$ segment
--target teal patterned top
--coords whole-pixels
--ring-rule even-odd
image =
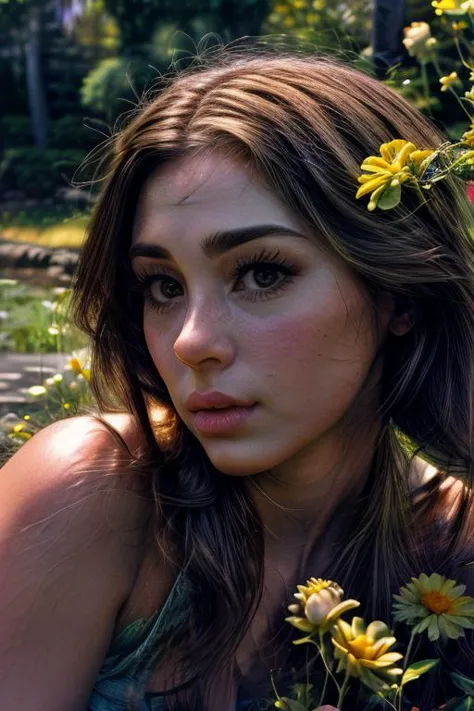
[[[160,694],[144,692],[147,677],[159,661],[160,657],[153,656],[151,668],[137,673],[139,664],[152,655],[147,653],[159,647],[158,640],[165,639],[173,628],[182,618],[186,611],[186,587],[184,573],[180,572],[162,608],[150,618],[139,618],[113,637],[88,702],[87,711],[128,711],[132,708],[136,711],[163,711],[163,698]],[[268,708],[268,699],[245,698],[240,692],[235,711],[258,711]]]

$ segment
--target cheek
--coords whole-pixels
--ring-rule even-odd
[[[264,326],[249,333],[249,361],[260,364],[264,381],[269,388],[283,396],[278,398],[285,410],[297,407],[302,409],[313,408],[315,404],[323,405],[330,410],[333,405],[338,408],[352,398],[360,387],[372,363],[374,352],[374,342],[369,317],[356,295],[351,298],[346,299],[335,298],[323,300],[295,313],[267,320]]]
[[[167,352],[163,335],[156,327],[153,323],[153,317],[144,317],[143,327],[146,345],[157,370],[164,379],[167,380],[171,372],[172,364],[172,359],[166,356]]]

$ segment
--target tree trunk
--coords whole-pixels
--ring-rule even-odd
[[[27,36],[25,44],[26,75],[28,100],[33,133],[36,147],[42,149],[46,148],[47,142],[47,113],[46,98],[41,65],[41,7],[32,1],[27,13]]]

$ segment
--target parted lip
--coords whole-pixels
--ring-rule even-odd
[[[194,412],[201,410],[217,408],[245,406],[248,407],[252,406],[254,403],[238,399],[217,391],[213,391],[208,393],[203,393],[193,392],[187,399],[185,405],[189,411]]]

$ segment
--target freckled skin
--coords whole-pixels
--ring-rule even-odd
[[[188,156],[153,173],[145,184],[138,203],[132,240],[163,246],[171,252],[175,261],[159,261],[183,289],[170,310],[161,313],[146,305],[144,313],[145,340],[157,369],[165,381],[179,415],[203,445],[212,463],[225,474],[247,475],[271,469],[284,478],[288,473],[304,482],[309,467],[326,465],[320,476],[333,464],[334,454],[347,434],[336,426],[354,400],[370,370],[378,348],[390,322],[391,310],[386,308],[378,315],[380,330],[375,336],[368,300],[360,283],[344,263],[321,248],[314,234],[314,242],[297,237],[274,235],[260,238],[211,260],[199,248],[199,241],[215,231],[265,223],[280,224],[308,234],[308,230],[271,191],[255,181],[243,166],[217,154],[205,159]],[[196,431],[183,403],[193,390],[216,390],[260,404],[244,428],[231,436],[205,436]],[[300,269],[286,289],[265,300],[252,302],[244,297],[252,290],[263,290],[253,270],[248,272],[237,285],[230,271],[237,257],[257,255],[263,247],[272,252],[278,247],[280,255]],[[153,269],[154,260],[140,256],[134,260],[134,270]],[[153,289],[154,294],[164,298],[158,282]],[[371,413],[366,409],[363,416],[370,420]]]

